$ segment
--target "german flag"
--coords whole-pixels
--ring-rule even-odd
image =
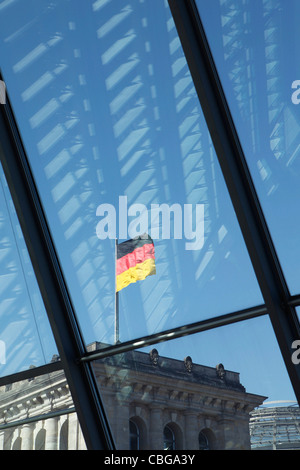
[[[147,276],[156,274],[154,242],[147,233],[124,242],[117,245],[116,266],[116,291],[119,291],[130,284],[140,280],[144,280]]]

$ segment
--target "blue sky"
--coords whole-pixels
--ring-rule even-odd
[[[85,2],[63,0],[57,4],[32,0],[28,2],[0,2],[1,67],[48,220],[51,232],[86,343],[94,341],[113,342],[114,324],[114,240],[100,241],[96,234],[98,205],[106,203],[118,207],[118,196],[127,195],[129,205],[141,203],[148,208],[153,204],[203,204],[205,208],[205,242],[200,251],[186,251],[185,240],[159,240],[155,241],[157,274],[120,292],[120,340],[125,341],[215,316],[258,305],[263,302],[195,92],[169,9],[163,0],[150,8],[146,2],[101,0]],[[211,366],[222,362],[226,368],[240,372],[243,385],[251,392],[269,396],[273,399],[294,399],[268,318],[254,320],[158,345],[160,354],[180,358],[190,354],[195,362]],[[18,251],[12,234],[18,230],[15,221],[5,205],[9,196],[0,200],[4,223],[2,239],[8,238],[12,244],[2,253],[6,280],[11,268],[20,276],[18,297],[13,288],[5,294],[0,313],[0,339],[6,341],[9,360],[4,370],[16,369],[49,360],[55,351],[49,328],[38,317],[45,317],[22,242]],[[249,164],[256,178],[270,222],[274,228],[293,291],[297,291],[297,266],[291,260],[291,247],[296,244],[296,228],[289,213],[295,206],[288,203],[299,195],[289,184],[297,178],[297,158],[292,166],[276,134],[278,148],[274,149],[276,128],[272,130],[272,152],[262,153],[270,142],[270,125],[259,134],[246,112],[260,97],[245,94],[241,108],[238,95],[233,109],[246,118],[237,122],[249,156]],[[220,31],[212,45],[218,50],[217,60],[229,94],[232,86],[223,50],[219,48],[222,38],[218,15],[214,15],[217,1],[210,10],[199,0],[208,29]],[[286,106],[287,123],[297,123],[297,109],[289,102]],[[298,128],[296,124],[286,142],[293,147]],[[267,142],[255,154],[252,143],[263,139]],[[289,244],[281,241],[287,226],[292,232]],[[254,79],[250,73],[247,84],[239,83],[244,92]],[[258,110],[264,117],[265,111],[261,105]],[[26,346],[29,353],[20,357]],[[8,298],[12,305],[8,316]],[[283,116],[278,111],[277,122]],[[280,220],[278,212],[287,220]]]

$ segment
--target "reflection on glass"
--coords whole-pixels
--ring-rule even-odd
[[[68,450],[85,449],[85,445],[66,380],[63,372],[59,371],[48,375],[33,378],[1,387],[0,394],[0,450]]]
[[[119,296],[120,318],[120,341],[126,340],[262,303],[261,297],[223,180],[169,9],[166,1],[156,2],[155,7],[148,2],[131,0],[126,3],[100,0],[88,2],[62,0],[47,6],[31,1],[32,9],[26,4],[2,6],[0,24],[1,64],[16,115],[79,320],[87,343],[95,340],[110,343],[114,342],[115,280],[115,241],[110,239],[100,240],[96,234],[96,227],[101,219],[96,215],[99,205],[110,204],[116,212],[116,236],[121,242],[130,236],[120,232],[119,216],[124,218],[127,212],[119,207],[120,196],[127,196],[128,226],[136,233],[145,231],[145,220],[134,204],[142,204],[150,218],[151,204],[166,204],[167,209],[179,207],[181,235],[176,238],[172,218],[170,237],[163,238],[164,221],[151,228],[159,229],[159,238],[155,240],[157,274],[122,291]],[[202,249],[186,250],[186,242],[190,242],[191,232],[196,232],[196,204],[204,206],[204,232],[201,223],[199,237],[204,243]],[[184,232],[183,219],[185,204],[191,204],[193,226],[187,223]]]
[[[115,440],[118,449],[128,449],[130,444],[130,422],[133,421],[139,428],[140,449],[161,449],[165,448],[186,449],[247,449],[251,447],[249,423],[253,412],[270,403],[277,404],[283,401],[297,403],[270,324],[267,316],[166,342],[140,350],[136,350],[93,361],[93,367]],[[103,343],[90,345],[91,350],[103,347]]]
[[[292,294],[299,293],[299,268],[300,260],[298,202],[300,197],[299,186],[300,167],[299,138],[300,129],[299,84],[299,68],[298,47],[300,35],[297,19],[299,15],[299,1],[265,0],[249,1],[213,0],[208,7],[204,0],[196,0],[199,10],[233,116],[271,233]]]
[[[252,449],[257,450],[300,450],[300,409],[296,402],[283,402],[272,402],[253,412],[251,416],[250,425],[250,429],[252,445]]]
[[[0,166],[0,270],[1,284],[0,291],[0,376],[6,375],[21,371],[34,366],[39,366],[49,362],[57,350],[53,338],[42,299],[37,284],[28,253],[4,175],[2,168]]]

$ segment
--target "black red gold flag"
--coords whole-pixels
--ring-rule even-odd
[[[116,293],[130,284],[144,279],[148,276],[156,274],[155,259],[155,250],[153,241],[149,235],[145,234],[123,242],[117,245],[116,262]]]

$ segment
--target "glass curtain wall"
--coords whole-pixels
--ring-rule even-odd
[[[270,320],[194,84],[168,2],[140,0],[42,1],[0,1],[0,29],[2,90],[9,99],[24,146],[28,167],[32,176],[66,286],[66,291],[83,344],[82,364],[90,364],[117,449],[158,449],[170,444],[176,449],[250,449],[249,413],[267,401],[297,401]],[[295,54],[284,54],[280,48],[288,45],[295,28],[289,27],[289,12],[281,0],[257,1],[258,10],[249,2],[215,0],[209,3],[200,0],[196,2],[258,193],[295,305],[299,294],[297,272],[297,149],[297,105],[292,102],[292,81],[296,80]],[[0,276],[4,277],[0,300],[1,379],[4,387],[11,382],[6,376],[38,366],[60,363],[61,347],[55,344],[44,305],[3,173]],[[149,233],[155,249],[155,274],[115,292],[118,244]],[[53,431],[52,448],[85,448],[84,433],[66,439],[67,423],[62,432]],[[53,370],[53,393],[64,412],[77,410],[64,398],[63,385],[55,381]],[[32,381],[32,400],[37,400],[46,384]],[[21,442],[7,437],[5,448],[22,448]],[[219,423],[230,422],[227,432]],[[10,397],[3,397],[4,409]]]

